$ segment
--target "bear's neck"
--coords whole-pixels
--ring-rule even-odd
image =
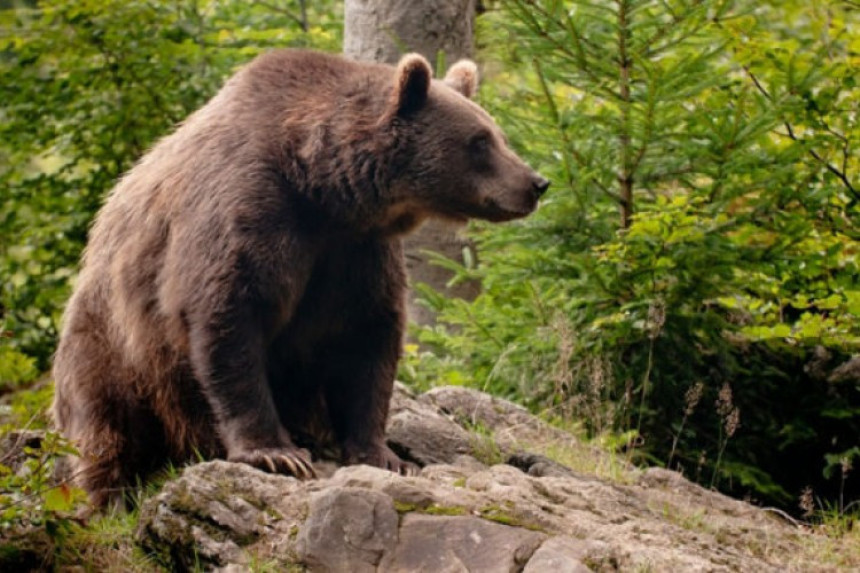
[[[397,168],[392,142],[380,142],[378,127],[368,125],[359,117],[350,119],[340,116],[323,120],[309,121],[307,117],[301,117],[285,122],[286,144],[281,146],[281,166],[291,190],[300,194],[314,205],[331,223],[332,227],[361,234],[377,234],[387,236],[403,235],[418,226],[426,218],[419,210],[392,190],[392,170]]]

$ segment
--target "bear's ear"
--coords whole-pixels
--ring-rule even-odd
[[[408,115],[420,109],[426,102],[432,76],[430,65],[426,59],[419,54],[411,53],[402,56],[396,68],[394,89],[392,95],[392,103],[397,115]]]
[[[477,91],[478,83],[478,72],[476,64],[470,60],[465,59],[457,62],[449,69],[443,82],[466,97],[471,99]]]

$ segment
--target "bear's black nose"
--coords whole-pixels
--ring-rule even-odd
[[[536,176],[533,180],[533,186],[537,193],[538,197],[542,196],[546,191],[550,185],[550,181],[540,175],[536,175]]]

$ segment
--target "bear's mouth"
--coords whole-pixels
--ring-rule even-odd
[[[434,216],[455,223],[464,223],[471,219],[480,219],[495,223],[505,222],[526,217],[536,210],[538,202],[536,197],[526,199],[525,204],[515,208],[505,207],[493,197],[485,197],[480,202],[451,202],[444,211],[437,211]]]
[[[528,205],[521,209],[510,209],[502,206],[495,200],[491,198],[487,198],[484,203],[485,208],[479,216],[479,217],[492,222],[505,222],[526,217],[535,211],[538,203],[536,199],[530,201]]]
[[[491,222],[505,222],[518,219],[523,218],[531,214],[534,210],[520,212],[508,211],[501,211],[496,213],[484,218]]]

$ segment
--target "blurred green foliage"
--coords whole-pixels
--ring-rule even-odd
[[[32,541],[26,536],[44,532],[47,542],[54,546],[61,544],[74,525],[74,511],[85,498],[85,493],[65,479],[58,478],[55,469],[56,464],[67,455],[77,453],[66,440],[57,434],[50,432],[43,434],[15,431],[3,426],[2,430],[4,450],[0,460],[0,525],[2,529],[0,536],[0,561],[8,565],[15,562],[22,547]],[[43,556],[43,563],[50,563],[48,556]]]
[[[35,358],[40,369],[46,368],[56,340],[59,316],[73,280],[91,219],[112,185],[152,143],[210,97],[234,70],[257,54],[272,47],[301,46],[337,51],[341,42],[342,18],[338,2],[317,2],[301,11],[298,3],[251,3],[232,1],[48,0],[14,3],[0,11],[0,193],[0,335],[6,357],[13,351]]]
[[[590,435],[634,431],[626,449],[634,459],[671,465],[705,485],[792,508],[805,485],[823,496],[860,494],[856,475],[839,472],[838,460],[860,460],[860,379],[837,379],[832,370],[860,351],[860,294],[858,253],[860,185],[860,89],[855,85],[860,56],[860,7],[846,2],[715,0],[625,0],[605,1],[501,0],[478,20],[485,75],[481,95],[519,150],[554,183],[537,214],[515,225],[475,225],[481,265],[470,270],[442,260],[462,278],[480,278],[485,289],[474,303],[446,299],[424,289],[425,301],[440,312],[440,325],[415,332],[424,347],[406,358],[413,372],[428,364],[442,381],[474,385],[527,402],[534,408],[579,421]]]

